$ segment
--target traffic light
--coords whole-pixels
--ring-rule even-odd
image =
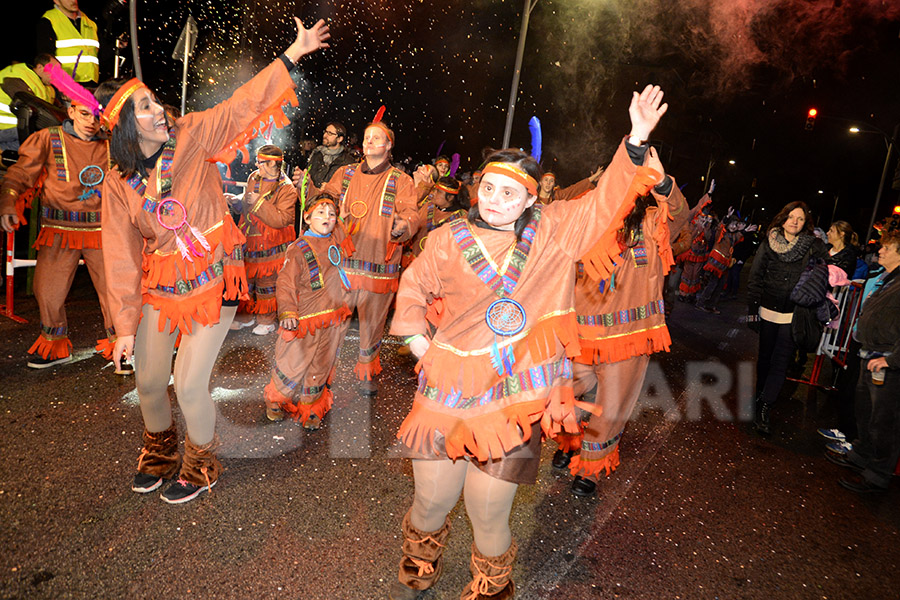
[[[818,112],[816,108],[809,108],[808,115],[805,124],[805,130],[810,131],[814,128],[816,117]]]

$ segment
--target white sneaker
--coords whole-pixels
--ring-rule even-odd
[[[267,335],[275,332],[276,328],[275,324],[258,324],[252,331],[253,334],[261,336]]]
[[[840,430],[836,429],[817,429],[818,434],[827,439],[834,442],[846,442],[846,436]]]
[[[844,441],[837,441],[826,444],[826,448],[830,451],[840,455],[845,455],[854,448],[851,443]]]
[[[255,318],[248,321],[242,321],[235,319],[228,328],[231,330],[242,330],[240,329],[251,327],[255,325]]]

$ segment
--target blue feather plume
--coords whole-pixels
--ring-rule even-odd
[[[531,156],[540,164],[542,152],[542,133],[540,120],[534,115],[529,121],[529,127],[531,134]]]

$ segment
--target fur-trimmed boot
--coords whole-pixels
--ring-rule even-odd
[[[461,595],[461,600],[507,600],[514,597],[515,587],[511,577],[513,565],[517,554],[517,543],[512,539],[510,546],[503,555],[492,557],[488,557],[481,554],[473,542],[469,568],[473,579],[464,589]]]
[[[137,471],[132,484],[132,490],[138,493],[148,493],[157,489],[162,485],[164,479],[171,479],[178,472],[180,457],[178,450],[177,426],[173,423],[169,428],[161,432],[152,433],[145,429],[142,436],[144,445],[139,458]]]
[[[215,450],[220,445],[218,436],[214,435],[213,439],[207,444],[200,446],[193,444],[189,439],[185,437],[185,453],[178,479],[169,486],[161,495],[164,501],[171,504],[179,504],[192,500],[201,494],[209,491],[216,484],[222,468],[215,454]]]
[[[450,531],[449,515],[439,530],[432,532],[423,532],[411,525],[409,512],[406,513],[401,526],[404,540],[402,546],[403,556],[400,562],[398,581],[393,582],[390,589],[389,600],[414,600],[419,597],[419,592],[433,586],[439,578],[442,572],[444,546]]]

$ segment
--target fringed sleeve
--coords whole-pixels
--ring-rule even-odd
[[[125,184],[116,174],[112,173],[104,179],[103,187],[102,221],[108,225],[102,228],[103,255],[109,308],[117,336],[135,335],[140,318],[142,301],[142,288],[141,283],[143,258],[142,254],[143,238],[132,219],[128,209]]]
[[[46,173],[45,167],[50,156],[49,132],[45,129],[37,132],[28,137],[21,145],[18,152],[18,159],[16,163],[8,168],[0,184],[0,215],[18,214],[17,203],[21,206],[23,196],[35,187]]]

